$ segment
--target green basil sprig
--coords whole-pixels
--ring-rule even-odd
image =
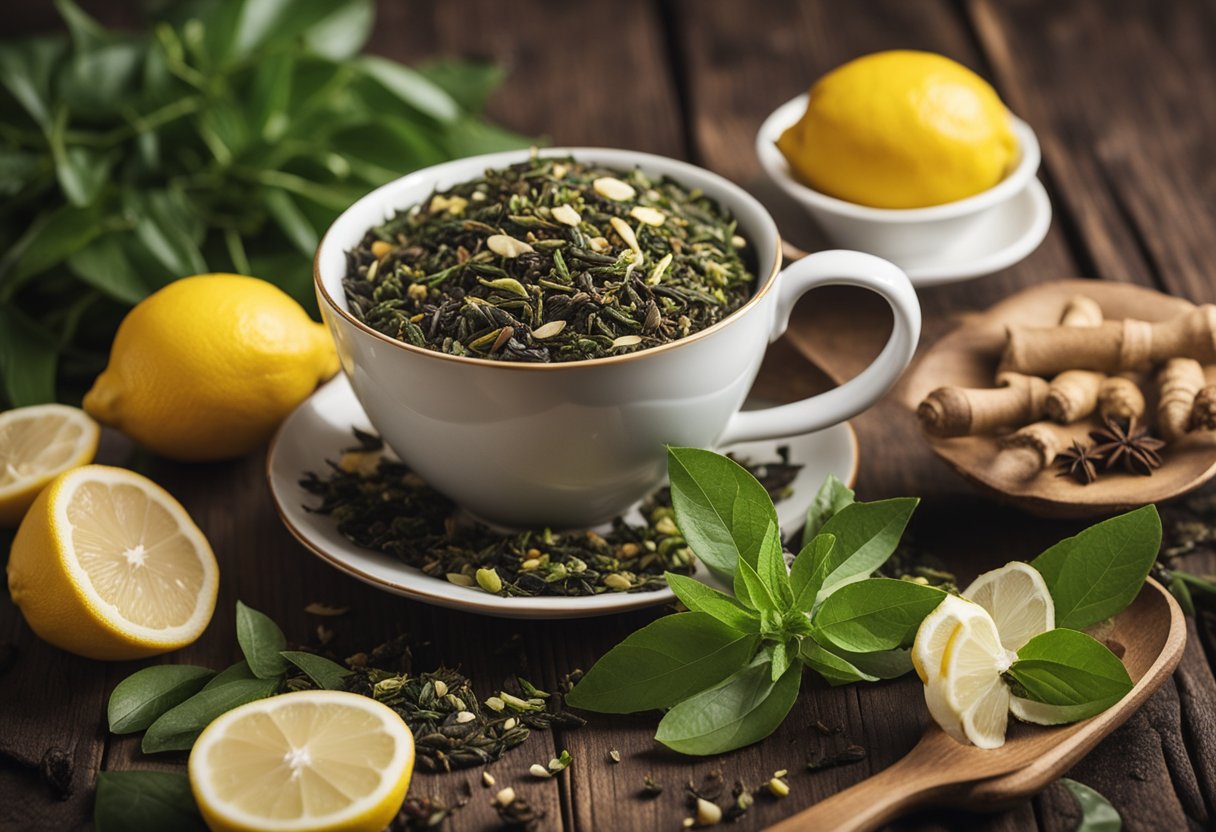
[[[915,498],[856,503],[850,490],[833,477],[826,482],[810,510],[807,529],[815,529],[787,569],[775,507],[765,491],[747,471],[729,458],[702,449],[670,448],[669,471],[677,526],[700,559],[733,588],[733,596],[683,575],[667,574],[668,585],[689,611],[664,617],[631,635],[600,659],[566,698],[569,705],[613,714],[665,708],[656,739],[683,754],[718,754],[763,739],[780,725],[797,697],[805,664],[833,685],[888,677],[911,669],[906,652],[920,620],[945,594],[937,588],[869,576],[891,556],[917,503]],[[870,656],[883,673],[870,673],[854,664],[860,654]]]

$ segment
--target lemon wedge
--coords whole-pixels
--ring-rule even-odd
[[[333,691],[299,691],[249,703],[219,716],[201,733],[190,754],[188,768],[192,792],[210,830],[310,831],[345,830],[352,832],[379,832],[387,826],[404,801],[416,757],[412,733],[396,713],[379,702],[357,694]]]
[[[950,736],[962,743],[969,742],[962,726],[962,720],[955,707],[951,705],[946,693],[948,688],[941,680],[946,671],[947,648],[971,620],[989,618],[984,609],[977,605],[957,596],[947,595],[939,606],[923,620],[917,632],[911,653],[912,663],[918,675],[925,684],[925,701],[932,717]]]
[[[1010,691],[1001,674],[1017,659],[1015,654],[1004,649],[997,628],[990,615],[977,606],[981,613],[960,619],[947,641],[943,653],[940,675],[930,681],[927,687],[935,687],[934,696],[939,698],[951,718],[938,721],[946,732],[962,742],[968,742],[985,749],[997,748],[1004,744],[1010,704]]]
[[[963,596],[984,608],[991,616],[1000,635],[1000,641],[1006,650],[1017,651],[1033,638],[1055,627],[1055,614],[1053,600],[1040,573],[1031,564],[1015,561],[997,569],[982,574],[962,592]]]
[[[94,659],[121,660],[140,658],[177,649],[196,640],[212,617],[218,585],[218,568],[208,542],[181,505],[171,495],[146,478],[129,470],[89,464],[59,475],[38,495],[22,522],[13,543],[8,566],[9,593],[32,629],[43,639],[67,651]]]
[[[58,404],[47,404],[9,410],[0,414],[0,528],[15,528],[38,494],[56,475],[92,461],[98,444],[100,426],[81,410]]]

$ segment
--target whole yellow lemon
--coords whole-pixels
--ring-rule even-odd
[[[285,293],[265,280],[229,274],[208,274],[179,279],[139,303],[123,320],[114,340],[108,364],[84,399],[84,410],[100,422],[118,428],[143,445],[166,457],[187,461],[213,460],[245,455],[265,442],[285,416],[339,367],[334,345],[324,326],[311,320],[303,308]]]
[[[941,55],[899,49],[867,55],[840,66],[817,81],[810,90],[807,111],[801,120],[786,130],[776,143],[797,178],[821,193],[870,207],[902,209],[933,206],[969,197],[996,185],[1016,162],[1018,148],[1009,113],[991,86],[969,69]]]

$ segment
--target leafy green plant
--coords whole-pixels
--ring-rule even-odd
[[[359,54],[374,25],[373,0],[201,0],[172,4],[140,34],[106,30],[69,0],[55,0],[69,35],[28,38],[0,45],[0,268],[0,398],[15,406],[77,396],[103,365],[118,321],[129,307],[175,278],[204,271],[231,271],[270,279],[310,309],[314,307],[310,262],[320,234],[340,211],[375,186],[420,167],[481,152],[527,146],[528,140],[492,126],[479,115],[486,98],[502,77],[493,66],[447,62],[414,69],[380,57]]]
[[[669,469],[677,526],[700,559],[733,587],[733,595],[684,576],[668,573],[668,584],[689,611],[666,616],[635,632],[601,658],[567,696],[568,705],[612,714],[667,708],[655,737],[681,753],[703,755],[720,753],[763,739],[783,721],[797,697],[805,664],[833,685],[900,675],[912,667],[907,652],[921,619],[941,601],[944,591],[914,582],[870,577],[892,554],[918,501],[910,498],[856,503],[850,490],[833,478],[825,483],[810,511],[806,541],[787,571],[775,508],[761,485],[733,460],[706,450],[670,448]]]

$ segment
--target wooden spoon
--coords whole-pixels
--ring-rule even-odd
[[[1057,779],[1101,740],[1130,717],[1166,680],[1181,659],[1186,640],[1186,623],[1180,607],[1161,585],[1149,578],[1139,595],[1106,629],[1093,634],[1116,650],[1124,648],[1122,659],[1136,685],[1117,705],[1090,719],[1067,727],[1049,728],[1011,722],[1005,746],[989,751],[961,745],[934,725],[905,757],[880,773],[769,828],[771,832],[830,829],[839,832],[862,832],[875,829],[910,809],[930,803],[944,803],[988,809],[1030,795]]]

